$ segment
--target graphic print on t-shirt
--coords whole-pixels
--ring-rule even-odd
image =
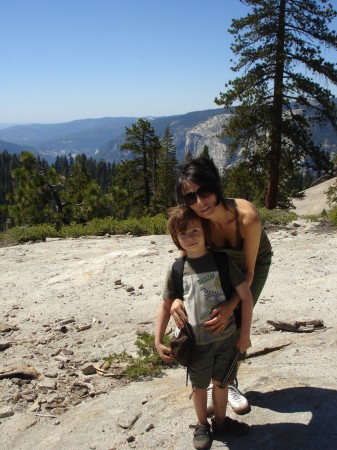
[[[204,322],[209,318],[212,311],[222,302],[226,300],[225,296],[222,289],[218,271],[210,271],[212,272],[193,273],[183,277],[184,291],[184,304],[190,323],[195,329],[197,341],[199,343],[208,343],[219,339],[223,339],[223,335],[214,335],[205,329]]]

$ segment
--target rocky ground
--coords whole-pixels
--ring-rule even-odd
[[[0,423],[1,449],[100,449],[192,449],[192,429],[195,419],[190,394],[192,389],[185,385],[185,373],[183,368],[168,369],[162,377],[146,381],[127,383],[122,376],[124,365],[104,366],[104,356],[124,351],[135,355],[134,341],[141,331],[153,332],[156,313],[166,269],[177,253],[168,236],[116,236],[100,238],[69,240],[55,240],[0,249]],[[240,368],[240,386],[250,400],[251,412],[240,418],[251,425],[251,434],[241,439],[214,440],[211,448],[247,449],[298,449],[335,448],[337,440],[337,393],[336,368],[337,331],[336,300],[337,266],[336,229],[325,222],[309,222],[299,220],[284,228],[267,229],[275,252],[271,272],[254,314],[252,347],[249,358]],[[230,409],[228,415],[238,418]],[[295,321],[303,323],[301,329]]]

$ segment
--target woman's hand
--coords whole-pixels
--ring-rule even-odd
[[[160,344],[156,344],[156,349],[160,357],[163,361],[167,363],[172,362],[173,358],[171,351],[171,349],[167,347],[163,344],[159,343]]]
[[[244,353],[252,346],[251,341],[249,333],[248,335],[241,335],[236,344],[236,347],[239,349],[240,353]]]
[[[207,330],[211,331],[213,335],[224,331],[227,325],[229,317],[233,314],[233,306],[229,303],[225,303],[213,310],[211,314],[209,319],[204,323]]]
[[[177,326],[181,329],[184,327],[184,324],[183,319],[186,323],[188,320],[184,306],[184,302],[180,299],[175,299],[172,304],[170,312]]]

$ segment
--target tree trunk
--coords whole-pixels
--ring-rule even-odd
[[[277,205],[278,188],[279,178],[279,164],[275,163],[273,163],[274,159],[275,158],[272,158],[269,171],[268,186],[266,198],[265,207],[268,209],[275,209]],[[276,147],[272,152],[277,152],[277,151]]]
[[[149,178],[147,160],[147,152],[144,148],[143,150],[143,168],[144,180],[145,198],[145,202],[147,209],[150,205],[150,195]]]
[[[284,64],[285,28],[285,12],[286,0],[280,0],[279,7],[277,38],[276,52],[275,57],[276,61],[275,66],[274,89],[273,112],[273,119],[270,136],[271,144],[268,186],[265,207],[268,209],[272,209],[276,208],[277,204],[280,165],[282,149],[282,115],[283,93]]]

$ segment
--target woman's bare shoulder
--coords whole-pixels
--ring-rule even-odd
[[[260,222],[259,216],[256,208],[252,203],[245,199],[236,199],[235,198],[238,209],[240,222],[245,226],[249,225],[253,223]]]

